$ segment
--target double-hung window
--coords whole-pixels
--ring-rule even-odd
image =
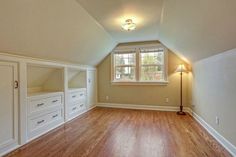
[[[126,51],[122,52],[118,52],[114,53],[113,57],[114,59],[114,81],[123,82],[129,82],[136,81],[136,51]]]
[[[140,71],[140,81],[150,82],[161,81],[165,81],[165,58],[164,49],[162,48],[143,48],[145,49],[140,49]]]
[[[156,47],[147,47],[149,46],[142,47],[138,46],[140,47],[136,47],[131,50],[123,49],[122,51],[120,50],[115,50],[112,55],[112,81],[116,83],[135,84],[152,83],[167,83],[167,53],[164,47],[160,46]]]

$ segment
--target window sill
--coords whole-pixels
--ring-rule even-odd
[[[114,85],[168,85],[169,82],[168,81],[164,81],[152,82],[147,82],[143,81],[137,82],[124,82],[112,81],[111,84]]]

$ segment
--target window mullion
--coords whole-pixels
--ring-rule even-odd
[[[141,66],[140,59],[140,49],[137,49],[136,52],[136,81],[140,81],[140,76],[141,68],[140,64]]]

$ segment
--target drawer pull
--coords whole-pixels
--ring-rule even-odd
[[[73,95],[72,98],[75,98],[76,96],[77,95]]]
[[[43,106],[45,104],[43,103],[39,103],[41,104],[37,104],[37,107]]]
[[[53,100],[52,103],[58,102],[58,100]]]
[[[54,115],[51,117],[54,118],[58,117],[58,114]]]
[[[40,120],[42,121],[38,121],[37,124],[40,124],[44,122],[46,120]]]
[[[77,109],[77,107],[75,107],[71,109],[73,110],[73,111]]]
[[[80,107],[83,107],[84,105],[85,104],[81,104]]]

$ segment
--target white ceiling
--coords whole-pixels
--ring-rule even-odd
[[[236,22],[235,18],[236,12],[236,0],[230,0],[225,1],[219,0],[153,0],[77,0],[111,35],[117,42],[127,42],[158,39],[170,49],[178,54],[188,62],[193,62],[230,49],[236,48]],[[132,18],[137,19],[137,30],[130,32],[126,32],[121,29],[120,24],[127,18]]]
[[[236,48],[236,22],[235,18],[236,12],[236,0],[131,0],[31,0],[0,0],[0,51],[27,56],[71,62],[83,64],[96,65],[116,46],[118,42],[127,42],[153,40],[159,40],[170,49],[191,62],[194,62],[199,60],[230,49]],[[121,29],[121,23],[127,18],[133,18],[137,25],[137,29],[131,32],[127,32]]]
[[[88,12],[91,15],[97,20],[118,43],[125,42],[137,41],[156,40],[158,39],[159,22],[160,22],[162,4],[162,0],[77,0]],[[136,31],[129,32],[125,31],[121,28],[121,24],[127,19],[132,18],[137,25]]]

